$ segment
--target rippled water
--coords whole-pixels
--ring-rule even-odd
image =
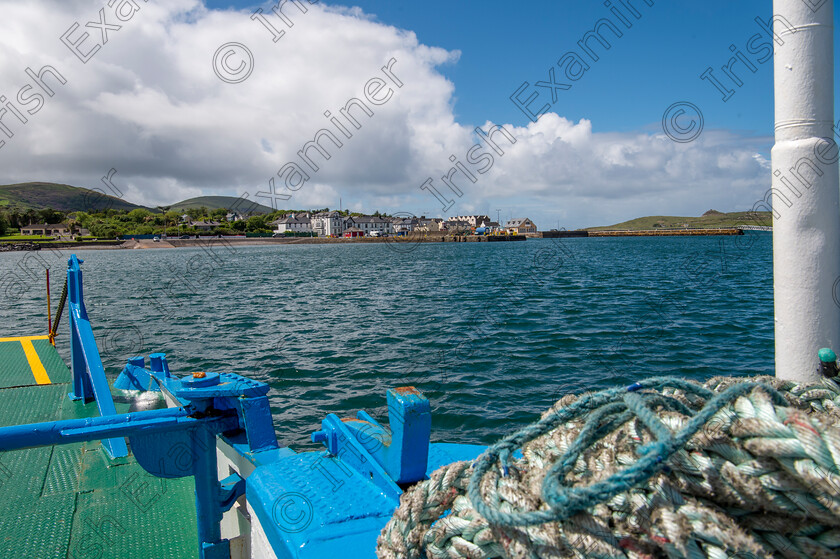
[[[386,420],[385,389],[412,383],[431,399],[433,411],[433,439],[484,444],[532,420],[565,392],[629,382],[645,376],[675,374],[701,379],[717,374],[773,373],[773,320],[771,235],[751,234],[736,238],[643,238],[535,240],[517,243],[424,244],[409,253],[396,253],[385,244],[288,246],[161,250],[77,251],[84,260],[86,302],[107,371],[116,376],[128,356],[163,351],[177,374],[200,370],[238,373],[269,383],[272,410],[281,443],[302,448],[327,412],[348,416],[361,407]],[[68,253],[0,253],[0,337],[46,331],[42,270],[33,284],[25,272],[47,263],[52,267],[54,302],[60,293]],[[68,356],[65,314],[57,345]]]

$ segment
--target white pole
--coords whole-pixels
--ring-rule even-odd
[[[775,80],[775,145],[772,150],[774,223],[773,236],[776,377],[798,381],[817,380],[818,350],[826,346],[840,352],[840,310],[833,297],[834,284],[840,275],[840,180],[838,170],[836,144],[832,144],[833,129],[833,0],[774,0]]]

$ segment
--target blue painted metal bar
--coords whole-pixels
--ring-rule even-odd
[[[196,505],[198,536],[201,543],[201,556],[205,559],[224,559],[230,557],[229,540],[222,540],[220,525],[223,516],[223,512],[220,501],[220,485],[217,478],[217,459],[215,441],[215,435],[212,431],[202,429],[197,431],[193,441],[193,451],[196,458],[194,466],[196,490]],[[208,448],[213,452],[201,451]]]
[[[70,398],[88,401],[95,398],[101,417],[115,415],[116,411],[100,356],[86,310],[83,295],[82,272],[80,266],[83,261],[72,255],[68,262],[67,272],[71,346],[71,363],[73,375],[73,391]],[[129,454],[124,438],[102,439],[103,446],[111,458],[124,457]]]
[[[25,425],[19,425],[0,428],[0,452],[61,444],[98,440],[108,437],[123,437],[195,429],[201,425],[208,432],[221,432],[238,428],[238,417],[234,414],[218,417],[198,419],[189,416],[191,410],[184,408],[170,408],[74,420],[66,420]],[[215,442],[211,445],[215,450]]]

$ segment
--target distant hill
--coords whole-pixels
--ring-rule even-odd
[[[106,195],[99,191],[62,184],[33,182],[7,185],[0,185],[0,208],[9,210],[16,209],[23,211],[30,210],[37,210],[49,208],[63,212],[88,211],[107,209],[131,210],[143,207],[113,196]]]
[[[751,225],[772,226],[772,219],[771,212],[736,212],[724,213],[711,210],[699,217],[659,216],[651,216],[639,218],[613,225],[587,228],[589,230],[648,230],[660,228],[681,228],[685,227],[694,228],[720,228],[733,227],[739,225]]]
[[[247,199],[243,200],[242,199],[228,196],[202,196],[182,201],[175,204],[171,205],[170,211],[182,211],[204,207],[209,210],[213,210],[221,208],[230,209],[235,209],[241,213],[247,211],[253,214],[267,214],[274,211],[272,208],[253,202]]]

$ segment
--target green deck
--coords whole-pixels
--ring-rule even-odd
[[[82,559],[181,558],[198,557],[193,478],[165,480],[150,476],[131,457],[110,461],[97,441],[0,453],[0,487],[4,506],[0,510],[0,557]],[[71,372],[44,336],[22,342],[16,339],[0,339],[0,426],[98,416],[95,403],[85,405],[68,399],[72,381]],[[23,349],[30,342],[37,356],[34,364]],[[127,412],[129,404],[120,402],[115,393],[117,413]],[[50,384],[44,384],[43,371],[49,378]],[[44,367],[41,373],[37,361]]]

